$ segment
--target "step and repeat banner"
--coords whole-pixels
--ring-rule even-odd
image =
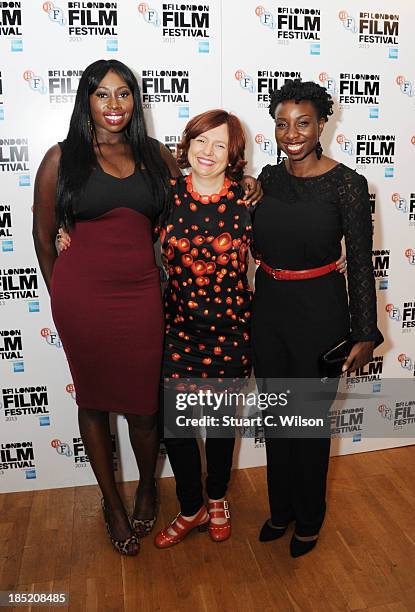
[[[256,176],[264,165],[277,161],[272,120],[267,111],[270,90],[282,85],[287,78],[311,79],[326,87],[335,99],[335,113],[324,130],[322,144],[327,154],[364,174],[369,182],[374,232],[373,260],[378,294],[379,324],[386,339],[369,365],[341,383],[341,392],[332,412],[333,454],[344,454],[415,443],[415,406],[407,383],[414,380],[415,346],[415,146],[415,75],[413,71],[413,35],[415,8],[403,0],[393,3],[370,1],[270,1],[260,6],[256,0],[212,0],[201,3],[138,2],[133,0],[57,2],[0,1],[0,488],[2,492],[80,485],[95,482],[77,426],[76,392],[51,315],[48,297],[36,259],[31,237],[33,184],[37,168],[47,148],[65,138],[82,69],[99,58],[117,58],[131,67],[139,77],[149,133],[173,150],[189,117],[211,108],[223,107],[241,117],[248,137],[248,171]],[[114,464],[120,481],[138,478],[124,418],[113,418]],[[263,431],[259,429],[238,446],[236,465],[242,467],[265,464]],[[160,475],[172,474],[164,452],[160,454]],[[392,378],[397,384],[393,395],[383,392]],[[381,433],[373,438],[373,426]]]

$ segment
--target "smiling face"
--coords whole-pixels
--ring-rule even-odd
[[[226,168],[229,160],[228,153],[229,138],[228,127],[225,123],[202,133],[191,140],[187,156],[194,175],[206,178],[215,178],[225,173]]]
[[[132,115],[134,102],[132,93],[127,84],[116,72],[109,70],[99,84],[97,88],[89,97],[91,117],[97,131],[104,130],[113,133],[121,132],[128,124]]]
[[[293,100],[289,100],[278,104],[275,114],[275,136],[278,146],[288,157],[291,161],[301,161],[311,154],[315,156],[315,148],[325,123],[324,118],[318,119],[316,109],[312,102],[305,100],[297,103]]]

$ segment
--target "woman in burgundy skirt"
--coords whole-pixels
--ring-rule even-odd
[[[139,547],[138,537],[150,531],[155,519],[156,496],[154,474],[158,451],[157,411],[163,336],[163,318],[158,269],[154,259],[153,228],[167,200],[170,174],[179,174],[175,161],[163,146],[147,136],[137,80],[125,65],[115,60],[98,60],[84,71],[78,90],[67,139],[47,152],[36,176],[33,231],[36,250],[43,276],[50,293],[53,317],[64,347],[76,388],[80,431],[94,472],[102,492],[104,517],[114,547],[123,554],[136,555]],[[131,523],[117,489],[114,477],[109,412],[124,414],[128,422],[130,438],[140,473],[140,483],[136,493],[135,506]],[[71,247],[56,260],[55,234],[60,225],[70,232]]]

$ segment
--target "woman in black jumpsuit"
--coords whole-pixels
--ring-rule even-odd
[[[254,244],[262,262],[274,269],[299,271],[322,267],[338,259],[341,251],[341,238],[345,236],[348,265],[348,297],[344,277],[334,271],[308,280],[276,280],[261,265],[256,272],[252,327],[253,361],[258,387],[265,378],[321,378],[317,358],[352,330],[355,343],[345,368],[352,371],[370,361],[377,333],[376,316],[376,297],[372,266],[372,236],[371,213],[366,179],[349,168],[323,155],[319,139],[324,123],[332,112],[332,102],[325,89],[313,83],[290,81],[272,95],[270,113],[276,122],[276,142],[288,159],[276,166],[266,166],[260,176],[265,196],[255,214],[254,229]],[[271,517],[263,526],[259,539],[266,541],[282,536],[291,520],[296,520],[295,533],[291,542],[291,555],[298,556],[314,548],[324,518],[326,481],[330,447],[330,438],[271,438],[266,436],[268,488]],[[338,383],[329,385],[328,406],[334,399]]]

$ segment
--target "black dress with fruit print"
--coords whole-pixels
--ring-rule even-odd
[[[249,250],[252,238],[252,227],[250,211],[242,200],[243,192],[240,186],[226,179],[224,187],[218,195],[200,196],[192,190],[191,176],[173,180],[174,202],[171,213],[161,235],[163,253],[167,262],[169,280],[164,296],[166,332],[164,353],[163,374],[164,379],[219,378],[248,378],[251,370],[250,339],[250,324],[252,293],[249,287],[247,276]]]

